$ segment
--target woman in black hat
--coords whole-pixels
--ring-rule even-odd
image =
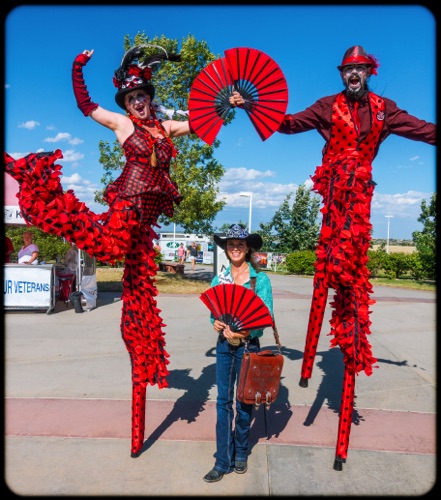
[[[221,321],[217,320],[211,314],[211,319],[215,331],[218,336],[216,346],[216,370],[217,402],[216,441],[215,466],[202,478],[207,482],[217,482],[225,475],[233,471],[240,474],[247,472],[248,443],[253,405],[244,404],[236,399],[236,414],[234,418],[233,400],[239,376],[246,340],[249,352],[256,352],[260,350],[259,338],[263,335],[263,330],[255,330],[236,332],[232,331],[229,326]],[[261,248],[263,242],[259,234],[249,234],[247,230],[240,225],[231,225],[224,238],[214,234],[214,242],[225,251],[230,265],[212,279],[211,287],[224,283],[231,283],[251,288],[251,279],[255,282],[254,291],[263,301],[273,316],[273,306],[272,287],[269,277],[263,272],[259,273],[254,266],[253,253]]]
[[[117,89],[115,101],[126,113],[117,113],[104,109],[90,99],[83,77],[82,69],[94,52],[86,50],[75,58],[72,70],[73,89],[79,109],[101,125],[113,130],[124,152],[126,163],[122,173],[105,191],[104,197],[110,208],[102,214],[93,213],[69,190],[64,193],[60,182],[61,166],[54,163],[62,156],[61,151],[34,153],[17,160],[5,153],[6,171],[20,183],[19,200],[21,212],[26,222],[47,232],[64,238],[89,254],[105,262],[124,260],[121,330],[122,337],[130,356],[132,372],[132,436],[131,457],[139,457],[144,439],[146,386],[157,384],[159,388],[167,387],[168,363],[161,321],[155,298],[157,292],[154,282],[157,267],[154,261],[156,255],[152,240],[158,237],[153,228],[160,213],[172,217],[175,205],[179,204],[182,198],[175,183],[170,179],[169,168],[176,151],[170,138],[190,134],[189,121],[157,120],[152,105],[154,88],[150,81],[154,67],[162,61],[178,61],[180,57],[155,46],[158,52],[148,57],[142,57],[143,46],[134,46],[124,55],[121,65],[115,72],[113,82]]]

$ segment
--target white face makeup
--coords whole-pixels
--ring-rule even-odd
[[[353,65],[348,65],[344,66],[340,72],[342,80],[349,94],[355,97],[360,94],[366,89],[366,85],[370,72],[368,66],[363,64],[355,64]]]
[[[150,113],[149,109],[150,101],[150,96],[143,90],[135,90],[135,91],[128,93],[125,97],[124,101],[127,111],[141,119],[147,119]]]

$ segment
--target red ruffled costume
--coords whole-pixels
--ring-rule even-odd
[[[172,215],[174,202],[179,204],[181,197],[175,184],[170,181],[168,169],[174,150],[166,140],[163,147],[156,143],[156,149],[160,164],[153,168],[149,163],[151,152],[146,152],[141,168],[134,168],[132,163],[128,162],[122,175],[127,177],[127,170],[131,170],[131,177],[134,186],[142,171],[142,188],[138,194],[121,192],[117,181],[106,190],[106,200],[109,204],[109,210],[101,214],[95,214],[75,197],[72,189],[64,193],[60,182],[61,166],[55,163],[62,155],[60,150],[29,155],[16,161],[5,152],[6,171],[20,183],[20,189],[18,195],[20,210],[27,224],[38,227],[44,231],[62,237],[103,262],[112,262],[125,258],[123,284],[121,329],[122,337],[130,356],[132,371],[132,456],[139,456],[144,440],[146,388],[148,384],[167,387],[168,357],[165,347],[163,325],[156,302],[157,291],[154,282],[157,269],[154,259],[156,254],[151,239],[159,237],[151,227],[161,212]],[[127,141],[132,142],[139,133],[138,129]],[[136,137],[138,143],[142,138]]]
[[[371,238],[370,208],[375,184],[372,179],[372,163],[383,125],[384,101],[373,93],[369,94],[372,112],[372,127],[364,141],[358,142],[356,130],[344,94],[340,93],[336,99],[333,106],[331,138],[323,158],[323,164],[317,167],[313,178],[313,189],[323,197],[322,226],[316,253],[317,257],[314,287],[301,375],[301,385],[305,385],[311,375],[325,310],[329,288],[335,288],[330,335],[334,336],[330,346],[339,346],[344,356],[345,371],[336,452],[336,458],[343,461],[347,456],[354,398],[355,374],[364,370],[367,375],[372,375],[372,364],[378,361],[373,357],[367,337],[370,333],[369,305],[376,302],[369,297],[373,290],[369,280],[370,273],[367,267],[367,255]]]

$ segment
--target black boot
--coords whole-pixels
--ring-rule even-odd
[[[81,303],[82,293],[80,292],[72,292],[69,296],[69,300],[73,303],[74,307],[76,313],[82,313],[83,311],[82,305]]]

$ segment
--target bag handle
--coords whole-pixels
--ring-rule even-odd
[[[273,318],[273,332],[275,340],[279,353],[282,354],[281,351],[281,345],[279,336],[276,324],[275,322],[275,318]],[[251,277],[250,280],[250,286],[251,290],[255,293],[255,289],[256,277]],[[247,350],[248,342],[247,341],[245,348],[246,352]]]

